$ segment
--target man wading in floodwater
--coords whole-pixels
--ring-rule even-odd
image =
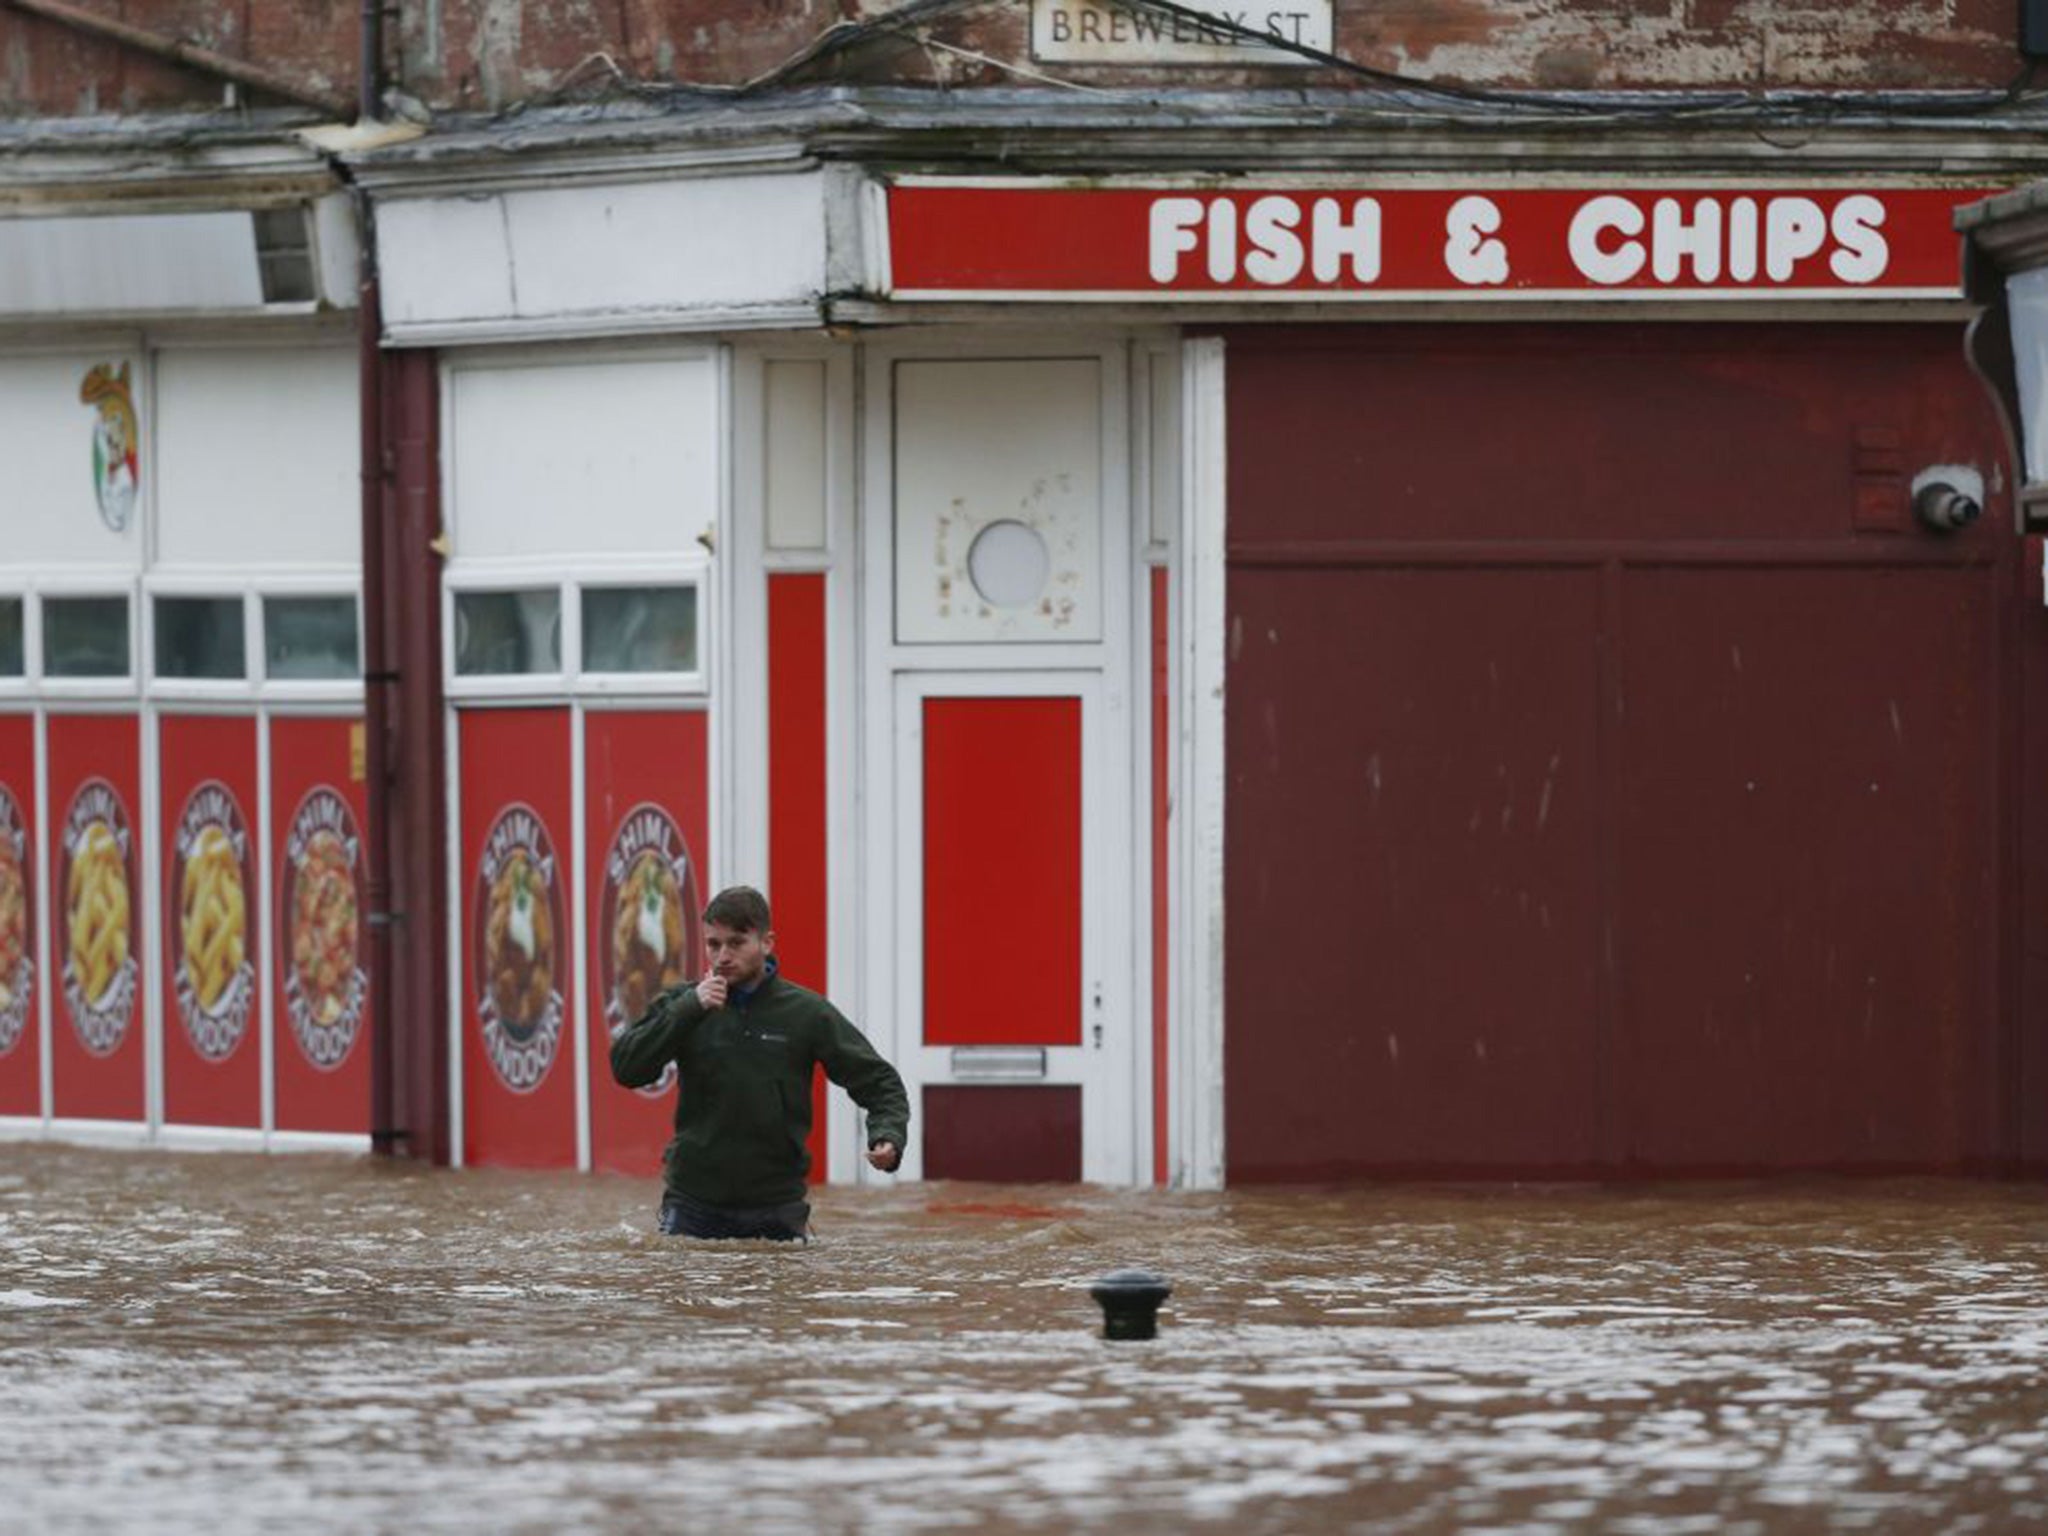
[[[674,1135],[664,1155],[665,1189],[658,1226],[664,1234],[706,1238],[804,1239],[808,1233],[806,1141],[811,1127],[813,1066],[818,1065],[867,1112],[869,1163],[887,1173],[899,1167],[910,1113],[901,1077],[828,1000],[779,976],[767,901],[751,887],[731,887],[715,895],[703,914],[709,976],[659,994],[646,1011],[613,1040],[610,1059],[615,1081],[628,1089],[654,1084],[673,1061],[681,1076]]]

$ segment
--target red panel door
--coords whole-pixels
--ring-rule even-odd
[[[530,1167],[573,1167],[577,1157],[575,1075],[567,1013],[574,994],[567,865],[571,827],[569,710],[563,708],[467,710],[459,716],[461,864],[456,873],[462,896],[462,1084],[465,1163]]]
[[[1229,335],[1226,1170],[1234,1180],[1412,1173],[1536,1175],[1987,1169],[2048,1161],[2048,1055],[2025,999],[2048,972],[2031,937],[2048,838],[2025,804],[2048,767],[2042,696],[2048,629],[2011,525],[2000,433],[1952,335],[1939,326],[1498,326],[1251,330]],[[1921,473],[1983,477],[1986,515],[1966,531],[1939,535],[1915,525],[1911,486]]]
[[[257,880],[256,721],[246,717],[164,715],[159,722],[163,962],[166,1022],[163,1055],[165,1121],[174,1124],[261,1128],[261,1031],[263,1025],[257,968],[262,940]]]
[[[51,1039],[54,1111],[58,1117],[142,1121],[146,1111],[141,972],[139,724],[135,714],[50,715],[46,721],[48,777],[53,834],[49,857],[53,915],[49,934],[55,985]]]
[[[593,1167],[646,1176],[656,1172],[671,1132],[677,1094],[673,1072],[652,1088],[628,1091],[612,1082],[607,1065],[611,1039],[641,1014],[657,993],[702,974],[701,912],[707,899],[700,862],[708,834],[708,720],[703,712],[593,711],[586,715],[585,887],[591,905],[587,920],[591,1073],[591,1154]]]
[[[1131,1086],[1117,1069],[1123,1056],[1106,1048],[1101,975],[1111,970],[1112,929],[1135,943],[1131,914],[1103,917],[1093,886],[1112,877],[1123,849],[1089,845],[1087,721],[1096,696],[1092,687],[1045,677],[1031,693],[1006,678],[904,678],[902,706],[915,711],[916,759],[900,797],[915,832],[918,868],[911,920],[918,975],[921,1172],[928,1178],[1058,1181],[1082,1178],[1093,1146],[1099,1176],[1129,1176],[1116,1159],[1137,1154],[1123,1105]]]
[[[871,695],[864,734],[886,750],[869,754],[865,825],[888,948],[870,948],[869,995],[888,1010],[917,1110],[906,1170],[932,1178],[1140,1180],[1150,1152],[1148,1102],[1139,1089],[1151,1041],[1149,1012],[1137,1001],[1149,958],[1145,914],[1134,909],[1147,843],[1132,821],[1141,788],[1133,679],[1142,672],[1132,535],[1146,520],[1132,505],[1132,380],[1123,349],[1107,344],[948,357],[922,356],[913,344],[870,350],[868,371],[870,486],[886,510],[867,524],[863,657]]]
[[[0,1115],[32,1116],[41,1114],[41,1038],[36,990],[40,974],[35,887],[37,862],[34,754],[35,722],[30,714],[0,714]]]
[[[364,898],[368,878],[365,789],[351,744],[362,723],[339,717],[273,718],[269,725],[271,756],[271,858],[275,908],[270,949],[278,1022],[273,1053],[275,1126],[291,1132],[369,1133],[369,986]]]

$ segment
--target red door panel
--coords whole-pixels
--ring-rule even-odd
[[[0,714],[0,1115],[33,1116],[41,1114],[41,1050],[37,992],[43,969],[39,956],[35,884],[37,863],[33,716],[25,714]]]
[[[1635,571],[1624,585],[1626,759],[1620,779],[1618,916],[1630,961],[1622,995],[1621,1088],[1630,1156],[1657,1167],[1863,1165],[1875,1168],[1949,1169],[1996,1154],[1995,1067],[1985,1023],[1997,1010],[1996,946],[1987,942],[1998,911],[1997,808],[1994,569]]]
[[[275,911],[270,952],[278,1022],[273,1053],[275,1124],[279,1130],[363,1134],[369,1133],[370,1003],[364,897],[368,882],[365,789],[352,747],[358,719],[285,717],[271,719],[271,861]]]
[[[54,979],[52,1049],[54,1112],[59,1117],[141,1121],[145,1115],[145,1060],[141,982],[139,724],[134,714],[52,715],[46,720],[48,773],[53,844],[49,851],[52,916],[49,945]]]
[[[462,1076],[465,1163],[529,1167],[573,1167],[576,1160],[575,1072],[567,1017],[574,992],[567,865],[571,821],[569,711],[556,709],[465,710],[459,718],[462,927]]]
[[[259,859],[256,823],[256,723],[252,718],[164,715],[158,727],[161,823],[164,1032],[164,1119],[173,1124],[261,1128],[261,1010],[258,971],[263,942],[256,875]]]
[[[784,975],[814,990],[829,994],[829,874],[827,812],[827,579],[822,573],[780,573],[768,577],[769,689],[770,894],[778,932],[777,953]],[[829,1178],[826,1080],[821,1069],[813,1077],[813,1129],[808,1144],[814,1183]]]
[[[593,711],[586,715],[586,890],[589,894],[591,1099],[592,1166],[646,1177],[659,1171],[661,1153],[671,1135],[676,1096],[673,1074],[648,1090],[619,1088],[609,1074],[608,1053],[613,1034],[638,1017],[655,994],[701,973],[701,912],[708,898],[700,868],[708,830],[708,718],[701,712]]]
[[[924,1037],[927,1044],[1076,1045],[1081,1041],[1081,700],[1071,697],[934,698],[924,700]]]
[[[2028,804],[2048,762],[2038,688],[2048,627],[2016,600],[2026,583],[2000,475],[2006,448],[1952,332],[1904,325],[1532,325],[1243,328],[1229,332],[1225,1139],[1231,1179],[1410,1173],[1544,1175],[2007,1168],[2048,1146],[2048,1077],[2031,987],[2046,836]],[[1989,486],[1983,519],[1942,537],[1913,524],[1911,477],[1932,465],[1977,466]]]
[[[1594,1157],[1597,1022],[1594,966],[1599,910],[1595,692],[1597,578],[1587,570],[1367,572],[1246,572],[1233,592],[1241,613],[1257,615],[1230,686],[1245,715],[1226,786],[1231,959],[1226,971],[1227,1141],[1236,1175],[1330,1177],[1375,1167],[1423,1171],[1440,1160],[1493,1168],[1586,1166]]]
[[[1082,1170],[1082,1089],[1077,1085],[1012,1084],[1008,1085],[926,1085],[921,1095],[924,1167],[926,1178],[1009,1183],[1071,1183],[1080,1181]]]

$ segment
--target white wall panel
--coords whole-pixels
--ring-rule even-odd
[[[718,514],[720,415],[717,360],[699,356],[456,368],[451,374],[445,451],[451,468],[449,520],[457,559],[574,555],[670,555],[690,552]]]
[[[507,196],[518,311],[529,316],[663,306],[740,306],[801,300],[821,291],[824,262],[824,217],[819,176],[724,176],[654,185],[551,189]]]
[[[827,544],[827,366],[822,359],[769,360],[764,366],[765,442],[764,493],[768,547],[780,551],[823,553]]]
[[[509,315],[513,309],[510,265],[502,199],[490,197],[386,201],[378,205],[375,223],[382,314],[388,330],[410,323],[460,321]]]
[[[101,407],[80,398],[87,376],[95,367],[126,368],[138,420],[140,478],[145,482],[153,472],[147,428],[145,389],[139,353],[114,351],[0,358],[0,531],[0,566],[38,570],[57,565],[81,564],[131,570],[140,564],[145,501],[123,471],[113,475],[104,509],[95,478],[95,439],[108,431]]]
[[[157,372],[159,479],[158,568],[247,564],[345,566],[359,565],[361,517],[358,363],[352,346],[303,348],[175,349],[159,353]]]
[[[814,302],[826,285],[825,177],[817,173],[713,176],[646,184],[546,188],[465,197],[391,201],[380,206],[376,225],[386,331],[401,338],[432,328],[610,318],[609,329],[663,329],[694,311],[720,314]]]
[[[1094,641],[1102,638],[1103,379],[1097,359],[902,360],[895,365],[896,457],[895,513],[896,637],[900,642],[1017,641]],[[1017,590],[997,595],[983,586],[976,545],[1005,535],[1007,549],[1030,553],[1028,579]]]
[[[104,313],[259,307],[263,301],[251,213],[234,211],[124,216],[22,218],[0,220],[0,312],[25,314]]]

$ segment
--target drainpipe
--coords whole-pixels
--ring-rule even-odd
[[[390,836],[390,688],[396,680],[388,659],[386,537],[388,470],[383,358],[381,352],[381,302],[372,200],[362,187],[352,186],[361,261],[358,312],[363,642],[366,755],[367,869],[366,892],[370,1012],[371,1146],[375,1155],[392,1156],[405,1133],[395,1114],[398,1061],[391,901],[393,840]],[[365,125],[379,119],[382,90],[382,0],[362,0],[359,28],[358,122]]]
[[[388,471],[380,303],[372,204],[360,187],[353,190],[359,228],[361,269],[358,308],[363,646],[367,836],[366,917],[370,1011],[371,1141],[374,1153],[390,1156],[406,1131],[396,1123],[396,977],[392,959],[392,862],[396,842],[390,835],[390,694],[397,677],[390,664],[387,557]]]
[[[359,65],[358,119],[364,124],[380,119],[383,88],[383,5],[386,0],[362,0],[359,27],[360,58]]]

